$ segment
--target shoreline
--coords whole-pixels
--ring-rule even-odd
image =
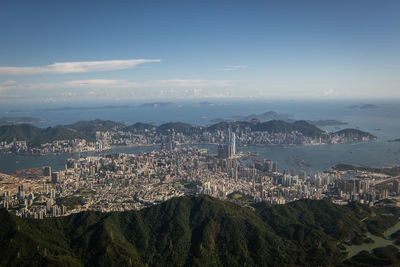
[[[38,154],[28,153],[4,153],[0,152],[0,155],[29,156],[44,156],[55,155],[53,156],[60,155],[72,154],[85,153],[95,153],[119,148],[140,147],[162,146],[160,144],[133,144],[129,145],[113,145],[106,149],[102,149],[86,151],[67,152],[53,153]],[[351,145],[372,143],[379,142],[376,140],[371,140],[369,141],[347,142],[330,144],[328,143],[304,144],[255,144],[237,145],[237,147],[281,147],[285,148],[306,147],[330,146],[339,145],[345,145],[343,144]],[[188,144],[179,144],[176,146],[187,146],[208,145],[219,145],[219,143],[190,143]]]

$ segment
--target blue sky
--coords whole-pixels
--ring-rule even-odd
[[[107,101],[153,99],[227,98],[310,99],[400,98],[400,1],[339,1],[288,1],[75,1],[11,1],[5,0],[0,2],[0,103],[95,101]]]

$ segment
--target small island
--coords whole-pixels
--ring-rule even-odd
[[[210,121],[211,123],[215,123],[233,121],[246,121],[257,120],[262,122],[266,122],[272,120],[280,120],[289,122],[293,122],[292,115],[286,114],[281,114],[274,111],[267,111],[267,112],[260,114],[252,114],[243,116],[241,115],[236,115],[229,118],[216,118]]]
[[[214,103],[206,102],[201,102],[199,103],[194,103],[193,102],[192,107],[212,107],[216,105]]]
[[[179,107],[181,106],[177,104],[172,102],[157,102],[153,103],[145,103],[139,106],[142,108],[156,108],[173,107]]]

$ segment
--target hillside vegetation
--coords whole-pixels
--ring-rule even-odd
[[[80,138],[89,140],[94,139],[94,136],[92,137],[86,135],[73,129],[68,128],[59,126],[57,127],[49,127],[44,129],[28,124],[20,124],[16,125],[8,125],[0,127],[0,141],[10,142],[14,140],[21,141],[25,141],[32,145],[39,145],[39,144],[55,140],[70,140]]]
[[[214,199],[207,196],[191,196],[172,199],[159,205],[137,211],[105,213],[95,212],[84,212],[65,217],[51,218],[42,220],[24,219],[11,215],[5,210],[0,210],[0,239],[1,245],[0,266],[42,265],[47,266],[232,266],[314,266],[341,265],[345,255],[338,247],[340,242],[361,236],[380,221],[359,220],[373,213],[390,226],[398,220],[398,210],[393,208],[378,210],[359,205],[339,206],[326,201],[302,200],[285,205],[273,206],[263,203],[256,204],[251,208],[242,207],[230,202]],[[394,264],[396,258],[391,257],[386,263]]]

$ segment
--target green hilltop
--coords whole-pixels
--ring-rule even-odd
[[[69,129],[73,129],[81,133],[94,138],[96,131],[108,131],[113,129],[117,129],[121,128],[125,126],[123,123],[115,122],[110,120],[106,120],[94,119],[96,120],[84,121],[86,120],[79,121],[69,125],[65,125],[64,127]]]
[[[336,132],[334,133],[341,136],[360,139],[366,137],[372,139],[376,139],[377,137],[369,133],[357,129],[353,129],[349,128],[348,129],[344,129]]]
[[[73,129],[68,128],[60,126],[56,127],[49,127],[44,129],[28,124],[19,124],[17,125],[8,125],[0,127],[0,141],[10,142],[14,140],[21,141],[27,141],[27,143],[34,145],[39,145],[39,144],[55,140],[70,140],[80,138],[90,140],[91,138],[84,134]]]
[[[381,235],[385,229],[398,221],[399,211],[394,208],[376,209],[358,205],[339,206],[326,201],[301,200],[284,205],[274,206],[259,202],[250,207],[243,207],[228,201],[217,200],[206,196],[187,196],[173,199],[156,206],[137,211],[104,213],[91,211],[79,213],[65,217],[51,218],[41,220],[23,219],[10,214],[5,210],[0,210],[0,266],[159,266],[304,266],[353,265],[358,261],[343,261],[346,255],[339,249],[341,242],[362,239],[365,232],[369,231]],[[391,257],[386,263],[395,264],[399,263],[398,259]],[[395,253],[392,248],[386,253]],[[365,216],[369,219],[361,221]]]

